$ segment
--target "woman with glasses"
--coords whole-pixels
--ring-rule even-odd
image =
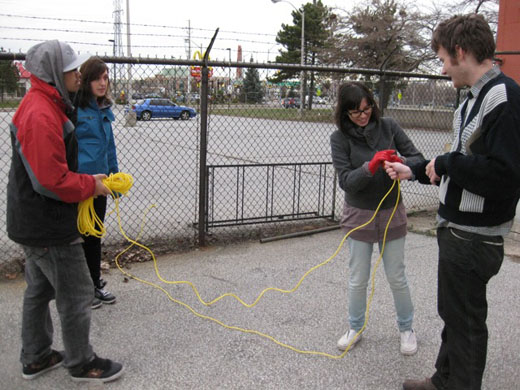
[[[415,163],[425,159],[398,124],[391,118],[381,117],[378,107],[370,90],[361,82],[348,82],[340,86],[334,120],[339,128],[330,137],[333,164],[337,172],[339,184],[346,194],[340,224],[346,233],[370,220],[382,199],[392,186],[393,182],[382,168],[385,161],[402,161],[406,163]],[[366,226],[351,233],[348,239],[348,244],[350,256],[349,267],[348,309],[349,329],[338,341],[338,348],[344,350],[351,347],[361,340],[361,333],[365,320],[368,280],[369,282],[373,247],[376,243],[381,251],[386,227],[395,206],[398,193],[397,186],[382,204],[374,220]],[[414,355],[417,350],[417,341],[412,326],[414,311],[407,280],[405,275],[404,248],[407,223],[405,208],[400,197],[396,211],[390,222],[386,235],[383,257],[385,273],[393,295],[400,335],[400,352],[405,355]]]

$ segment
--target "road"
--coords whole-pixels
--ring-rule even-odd
[[[197,317],[185,307],[171,301],[164,292],[133,279],[127,280],[116,268],[104,275],[110,289],[118,298],[116,305],[105,305],[92,313],[91,339],[94,349],[100,356],[116,359],[125,365],[127,371],[118,381],[97,387],[72,382],[62,367],[32,381],[23,381],[19,362],[21,307],[24,285],[23,279],[0,283],[0,330],[0,376],[3,390],[137,390],[188,390],[192,389],[273,390],[399,390],[405,377],[422,378],[432,375],[439,346],[442,323],[436,312],[437,244],[434,237],[409,233],[405,246],[407,274],[415,310],[414,328],[418,338],[418,353],[409,357],[400,354],[398,333],[392,296],[381,266],[376,274],[374,297],[366,330],[360,343],[342,359],[300,354],[282,347],[263,337],[224,328],[212,321]],[[163,283],[158,280],[152,262],[132,264],[126,271],[146,281],[157,284],[174,298],[188,304],[199,313],[216,318],[226,324],[263,332],[298,349],[340,355],[335,343],[347,328],[347,310],[348,250],[344,247],[331,262],[311,273],[294,293],[284,294],[269,290],[254,308],[247,309],[231,298],[225,298],[209,308],[200,304],[189,286]],[[265,244],[249,241],[235,245],[227,244],[160,257],[157,265],[162,278],[169,281],[187,280],[194,283],[206,301],[232,291],[250,304],[265,287],[292,288],[308,269],[330,258],[344,235],[336,231]],[[520,288],[519,265],[506,258],[500,272],[488,285],[488,325],[490,337],[483,390],[515,390],[520,380],[519,292]],[[59,322],[54,303],[51,312],[55,328],[55,348],[62,348]]]

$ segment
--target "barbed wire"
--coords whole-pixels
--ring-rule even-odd
[[[132,44],[132,48],[138,48],[161,49],[183,49],[186,47],[183,45],[138,45]],[[67,40],[67,43],[74,45],[80,45],[95,46],[107,48],[112,47],[112,44],[100,43],[87,42],[83,42]],[[26,41],[39,42],[43,40],[40,38],[22,38],[4,37],[0,36],[0,40],[7,40]],[[271,54],[275,52],[268,51],[254,50],[254,53],[261,54]],[[211,51],[219,51],[224,52],[228,50],[228,48],[224,48],[214,47]],[[251,50],[247,50],[247,52],[251,52]]]

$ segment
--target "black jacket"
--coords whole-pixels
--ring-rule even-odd
[[[517,204],[520,197],[520,88],[512,79],[500,73],[481,88],[471,109],[463,124],[462,119],[466,115],[467,100],[459,107],[455,114],[454,127],[455,139],[451,151],[436,158],[435,165],[436,173],[442,177],[439,190],[440,202],[438,214],[448,221],[461,225],[472,226],[496,226],[514,219]],[[411,168],[417,179],[423,183],[430,183],[424,169],[427,162]]]

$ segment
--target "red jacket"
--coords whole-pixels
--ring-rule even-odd
[[[28,246],[44,246],[70,243],[79,236],[76,225],[77,213],[77,203],[92,196],[95,190],[95,181],[92,175],[74,173],[77,169],[77,143],[72,123],[65,114],[65,105],[58,91],[50,85],[31,75],[32,87],[24,98],[15,114],[11,125],[12,157],[9,175],[7,207],[7,228],[9,237],[14,241]]]

